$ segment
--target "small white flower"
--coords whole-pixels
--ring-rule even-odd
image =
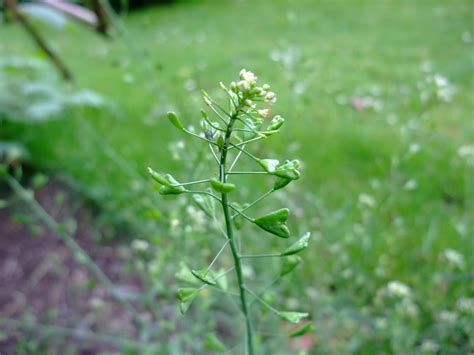
[[[396,297],[409,297],[411,293],[411,291],[409,287],[399,281],[392,281],[387,284],[387,292],[389,296]]]
[[[266,102],[275,103],[276,101],[276,94],[273,92],[268,92],[265,96],[265,100]]]
[[[260,109],[262,110],[258,110],[258,114],[262,117],[264,118],[268,116],[269,112],[270,112],[269,109]]]
[[[239,81],[237,85],[238,85],[239,89],[244,92],[249,90],[250,89],[250,85],[247,81],[243,80],[242,80],[240,81]]]
[[[453,249],[446,249],[443,253],[444,258],[453,266],[456,267],[463,268],[465,264],[465,261],[463,255],[457,251]]]
[[[245,81],[249,83],[250,85],[255,84],[258,78],[257,78],[253,72],[242,69],[240,72],[240,78]]]
[[[262,87],[263,90],[268,91],[270,89],[270,85],[268,84],[264,84]]]

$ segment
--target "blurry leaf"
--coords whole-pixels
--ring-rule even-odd
[[[283,312],[279,311],[278,313],[277,311],[277,315],[283,319],[295,324],[300,322],[300,320],[309,316],[309,314],[305,312]]]
[[[283,276],[289,273],[295,269],[303,259],[300,256],[296,255],[289,255],[291,256],[284,257],[283,260],[282,268],[279,276]]]
[[[222,352],[227,350],[227,349],[223,343],[218,339],[216,335],[212,333],[208,333],[205,338],[204,343],[205,350],[210,351],[217,351]]]
[[[236,228],[236,229],[240,230],[243,226],[245,221],[244,217],[241,216],[243,215],[237,214],[236,215],[233,219],[234,224]],[[238,210],[242,210],[246,208],[246,207],[250,204],[246,203],[242,205],[235,203],[231,204]]]
[[[309,322],[299,327],[292,331],[289,335],[291,337],[298,337],[306,334],[312,331],[313,331],[314,328],[312,323],[310,322]]]
[[[193,275],[190,269],[184,262],[180,262],[180,267],[179,271],[175,274],[175,276],[178,280],[186,282],[193,284],[198,285],[199,283]]]
[[[186,312],[189,308],[192,302],[197,295],[199,290],[195,288],[180,288],[177,293],[177,297],[180,302],[180,310],[182,314],[185,314]]]
[[[303,235],[300,239],[293,244],[282,252],[281,255],[284,256],[295,254],[307,248],[309,239],[310,238],[310,234],[308,231],[307,233]]]
[[[218,275],[216,277],[216,281],[219,287],[223,289],[223,290],[227,290],[228,288],[228,283],[227,276],[225,273],[225,269],[220,269],[214,274]]]
[[[0,199],[0,209],[6,208],[8,206],[8,202],[6,200],[2,199]]]
[[[200,209],[206,213],[211,218],[215,216],[215,202],[213,197],[207,195],[193,194],[192,197],[195,202]]]

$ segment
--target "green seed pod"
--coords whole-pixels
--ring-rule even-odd
[[[170,112],[167,113],[167,117],[172,124],[177,128],[181,130],[184,130],[184,126],[183,125],[175,113],[170,111]]]
[[[289,229],[285,224],[288,218],[289,213],[289,209],[283,207],[282,209],[275,211],[254,220],[254,223],[260,227],[268,232],[280,237],[284,238],[288,238],[290,235]]]
[[[284,258],[280,274],[281,277],[286,275],[293,271],[299,264],[302,260],[301,256],[295,255],[291,255]]]
[[[265,137],[269,137],[279,132],[278,130],[270,130],[262,132],[261,132]]]
[[[275,191],[283,188],[289,184],[289,183],[293,180],[289,179],[278,177],[274,184],[273,189]]]
[[[298,160],[288,161],[288,160],[283,163],[275,167],[274,175],[284,178],[292,180],[297,180],[300,176],[300,174],[298,170],[299,166],[299,162]]]
[[[271,121],[268,127],[267,126],[267,130],[271,131],[274,130],[278,130],[284,124],[285,120],[285,119],[278,115],[276,115]]]
[[[310,322],[308,322],[301,326],[296,329],[289,334],[290,337],[298,337],[306,334],[312,331],[313,331],[314,328],[312,323]]]
[[[277,315],[283,319],[296,324],[300,322],[300,320],[309,316],[309,314],[305,312],[279,312],[281,311],[277,312]]]
[[[180,310],[182,314],[185,314],[194,299],[197,295],[199,290],[195,288],[180,288],[177,293],[177,297],[180,302]]]
[[[272,174],[275,172],[276,168],[279,164],[279,161],[274,159],[260,159],[259,161],[258,159],[258,164],[261,165],[264,170],[269,173]]]
[[[203,270],[193,270],[191,271],[193,275],[201,281],[209,285],[216,285],[216,281],[214,277],[212,276],[210,271],[206,269],[201,269]]]
[[[285,256],[295,254],[307,248],[308,246],[308,242],[310,237],[310,233],[308,232],[305,234],[298,240],[284,251],[281,254],[281,256]]]
[[[210,183],[211,183],[212,188],[216,191],[220,193],[227,193],[233,191],[236,187],[237,186],[231,183],[223,183],[220,181],[216,179],[211,179]]]
[[[148,171],[152,178],[156,181],[162,185],[168,186],[172,185],[165,179],[165,177],[160,174],[152,169],[153,168],[148,167]]]
[[[163,186],[159,189],[159,193],[162,195],[175,195],[180,194],[187,191],[183,186],[172,186],[175,185],[179,185],[179,182],[174,179],[170,174],[166,174],[164,178],[167,180],[168,184],[167,186]]]

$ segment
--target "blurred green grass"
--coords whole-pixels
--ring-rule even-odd
[[[219,97],[218,81],[232,81],[241,68],[252,70],[265,82],[271,83],[279,98],[274,110],[286,118],[287,123],[279,139],[270,139],[258,148],[261,155],[300,159],[304,162],[303,178],[290,193],[297,216],[292,227],[299,232],[309,228],[316,232],[315,242],[307,253],[303,275],[293,283],[325,290],[345,302],[337,307],[355,307],[356,311],[370,302],[377,290],[390,280],[400,280],[412,287],[424,312],[429,314],[417,329],[430,329],[434,310],[449,308],[462,296],[473,295],[473,289],[469,282],[472,263],[473,167],[459,152],[460,147],[474,145],[473,48],[474,24],[472,20],[473,6],[470,1],[306,1],[183,1],[171,6],[152,8],[129,15],[124,21],[126,34],[112,40],[103,39],[73,24],[61,33],[44,27],[45,33],[75,74],[78,86],[92,89],[111,99],[112,110],[76,110],[64,119],[35,126],[15,125],[9,133],[18,135],[32,153],[32,162],[39,168],[62,172],[73,177],[87,193],[101,201],[104,212],[133,225],[145,224],[149,211],[140,204],[151,195],[114,164],[102,146],[111,146],[125,159],[130,169],[145,177],[146,166],[173,171],[184,181],[188,172],[182,170],[183,160],[173,160],[168,145],[182,139],[162,116],[169,107],[180,113],[186,123],[197,125],[201,88]],[[8,25],[1,29],[0,53],[12,55],[32,54],[36,51],[18,28]],[[465,257],[468,266],[452,274],[441,254],[448,248],[455,249]],[[448,80],[448,90],[455,88],[451,100],[441,98],[444,78]],[[316,318],[321,314],[320,300],[307,296]],[[327,332],[342,338],[351,337],[326,325]],[[361,100],[370,106],[357,110],[352,102]],[[85,119],[98,136],[91,136],[84,128]],[[167,202],[158,202],[160,210],[167,210]],[[361,193],[373,198],[373,207],[364,197]],[[452,276],[449,282],[441,276],[446,273]]]

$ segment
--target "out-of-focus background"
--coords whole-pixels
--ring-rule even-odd
[[[310,311],[314,330],[300,338],[288,338],[289,325],[261,312],[256,320],[258,350],[263,354],[465,354],[474,352],[473,220],[474,212],[474,4],[468,0],[346,0],[261,0],[130,2],[74,3],[90,10],[69,9],[76,19],[57,10],[59,2],[4,2],[0,14],[0,156],[4,178],[0,185],[0,354],[92,354],[109,352],[175,354],[244,353],[237,309],[223,294],[203,291],[185,316],[180,316],[175,296],[183,265],[198,269],[211,260],[223,242],[214,226],[189,198],[170,199],[159,197],[146,173],[146,166],[169,172],[183,181],[206,175],[211,167],[207,149],[181,135],[164,117],[167,110],[176,110],[185,124],[199,130],[199,109],[204,107],[201,90],[223,99],[218,83],[236,80],[242,67],[253,71],[277,93],[278,100],[271,110],[287,118],[283,131],[254,148],[260,156],[302,160],[302,178],[251,211],[256,214],[288,204],[292,212],[290,226],[296,236],[309,229],[313,236],[299,268],[263,296],[278,308]],[[245,274],[257,288],[271,281],[279,264],[274,260],[246,263]],[[280,250],[283,244],[248,226],[245,242],[249,252]],[[265,179],[247,179],[239,189],[249,199],[267,187]],[[38,43],[38,35],[70,76],[68,81]],[[107,16],[100,32],[100,12],[90,11],[99,3]]]

